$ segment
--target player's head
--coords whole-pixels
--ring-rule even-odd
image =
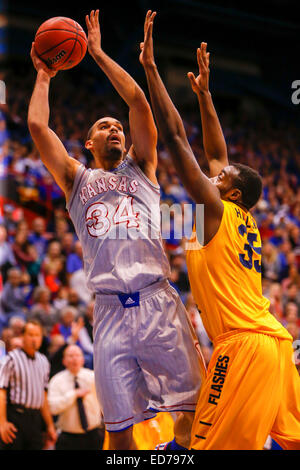
[[[262,189],[262,179],[257,171],[243,164],[232,164],[224,167],[217,177],[210,179],[219,189],[222,199],[229,201],[231,201],[244,206],[248,210],[252,208],[258,201],[261,195]]]
[[[102,159],[109,160],[113,162],[118,160],[125,154],[125,136],[121,122],[114,118],[110,117],[103,117],[95,122],[88,132],[87,139],[84,146],[92,153],[97,162],[97,159],[104,160]]]

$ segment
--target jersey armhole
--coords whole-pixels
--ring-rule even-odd
[[[222,199],[221,201],[223,204],[224,210],[223,208],[223,213],[221,219],[220,224],[218,228],[216,233],[215,234],[211,239],[206,245],[201,245],[201,249],[206,249],[215,241],[219,234],[221,230],[221,228],[225,222],[225,217],[224,217],[226,209],[226,205]]]
[[[66,207],[68,211],[70,211],[74,198],[75,195],[80,184],[82,178],[84,174],[87,170],[84,165],[81,164],[77,167],[75,176],[72,190],[68,199],[68,201],[66,201]]]
[[[130,165],[131,164],[139,174],[151,187],[155,191],[160,193],[160,186],[153,183],[145,174],[139,166],[132,156],[131,156],[128,152],[127,157]]]

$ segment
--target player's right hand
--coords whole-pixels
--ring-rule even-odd
[[[88,31],[88,50],[92,57],[94,57],[101,52],[101,35],[99,17],[99,10],[94,11],[93,9],[90,13],[90,16],[86,14],[86,23]]]
[[[199,70],[199,74],[196,78],[192,71],[187,74],[191,84],[192,90],[198,95],[199,93],[202,94],[209,91],[209,59],[210,53],[207,52],[207,43],[202,42],[201,47],[197,49],[197,58]]]
[[[139,58],[140,62],[144,67],[148,65],[153,65],[155,64],[153,48],[153,41],[152,37],[153,23],[156,13],[149,10],[146,15],[144,26],[144,42],[140,43],[140,47],[141,51]]]
[[[52,78],[57,74],[57,70],[53,70],[48,67],[38,56],[35,50],[34,45],[34,41],[32,44],[30,55],[34,66],[37,72],[38,72],[41,70],[42,70],[51,78]]]
[[[9,444],[13,442],[16,437],[17,428],[15,427],[13,423],[6,421],[0,425],[0,436],[2,440],[5,444]]]

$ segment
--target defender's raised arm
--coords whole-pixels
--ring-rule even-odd
[[[202,127],[204,151],[209,163],[210,173],[211,177],[217,176],[228,163],[227,149],[225,139],[222,130],[213,102],[209,88],[209,67],[210,53],[207,52],[207,44],[202,41],[201,47],[197,49],[197,58],[199,70],[199,74],[196,78],[193,73],[189,71],[188,75],[192,89],[197,95],[200,108]]]
[[[156,120],[161,137],[172,158],[173,162],[181,180],[195,202],[205,204],[205,242],[209,241],[216,232],[218,228],[223,212],[223,206],[218,189],[201,170],[190,146],[186,135],[182,120],[169,95],[160,77],[154,60],[152,34],[153,22],[155,14],[148,11],[145,22],[145,30],[144,41],[141,45],[141,51],[140,60],[145,70],[153,109]]]

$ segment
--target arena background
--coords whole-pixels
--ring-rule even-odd
[[[7,229],[7,239],[13,251],[19,225],[26,219],[29,238],[32,230],[32,222],[38,214],[46,220],[45,237],[50,241],[64,238],[58,230],[74,233],[70,223],[62,230],[57,221],[62,218],[68,219],[62,194],[46,172],[37,166],[23,163],[34,152],[26,123],[28,105],[35,77],[29,54],[35,32],[42,22],[53,16],[68,16],[79,22],[86,31],[85,14],[99,7],[103,49],[136,79],[148,96],[144,72],[138,61],[139,44],[143,37],[143,22],[147,9],[158,11],[154,31],[155,53],[160,72],[169,91],[184,120],[189,139],[200,164],[206,169],[201,137],[200,115],[196,98],[191,89],[186,75],[188,71],[197,72],[196,49],[202,41],[207,42],[211,57],[210,89],[222,124],[231,160],[248,164],[258,169],[263,176],[264,188],[262,199],[254,210],[263,238],[263,292],[271,300],[271,311],[292,333],[295,340],[299,339],[300,282],[299,278],[300,256],[300,168],[299,105],[292,103],[293,81],[300,80],[299,63],[300,50],[299,37],[300,21],[296,10],[298,2],[283,0],[254,2],[151,1],[144,0],[125,2],[85,2],[83,6],[74,5],[71,10],[66,2],[23,2],[17,0],[10,2],[0,1],[0,79],[6,83],[6,104],[0,104],[1,141],[0,182],[0,210],[1,222]],[[87,130],[96,119],[105,113],[113,113],[123,121],[127,130],[127,109],[107,79],[87,53],[82,62],[72,70],[60,72],[53,81],[50,94],[51,112],[50,124],[62,139],[71,154],[90,166],[92,157],[82,147]],[[35,304],[34,291],[40,285],[46,285],[51,292],[49,304],[55,307],[58,293],[65,288],[70,290],[70,277],[66,267],[67,252],[62,252],[65,258],[62,269],[49,281],[43,264],[47,253],[46,247],[39,260],[16,262],[25,273],[29,272],[30,295],[26,301],[26,315],[30,314]],[[210,356],[212,347],[195,315],[195,307],[191,298],[181,243],[171,238],[165,242],[172,269],[171,282],[179,292],[194,322],[207,360]],[[160,141],[158,176],[161,187],[162,202],[191,202],[179,181]],[[50,331],[45,337],[44,352],[48,352],[52,336]],[[87,302],[80,298],[79,312],[84,312]],[[2,275],[3,287],[7,281],[7,265]],[[28,239],[22,248],[26,254]],[[30,157],[35,161],[38,156]]]

